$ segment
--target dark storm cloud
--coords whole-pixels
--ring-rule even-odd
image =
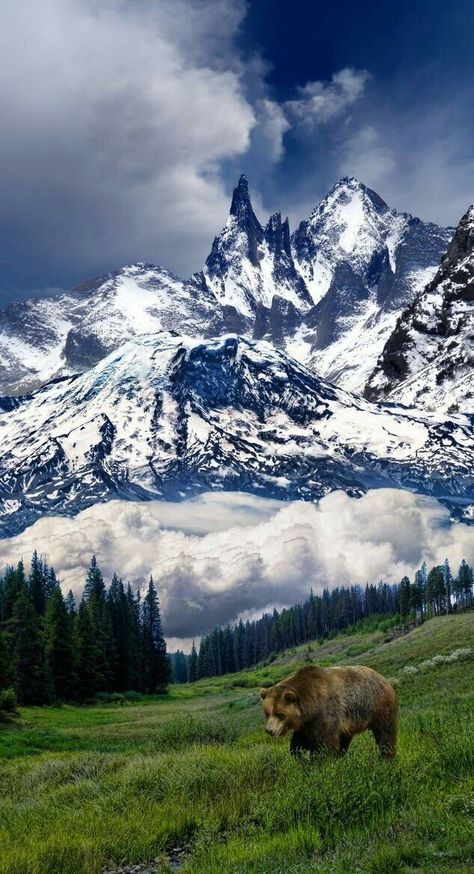
[[[216,216],[225,216],[228,200],[218,170],[220,161],[245,153],[254,121],[253,110],[243,94],[238,66],[230,48],[243,12],[243,5],[225,0],[194,2],[163,0],[158,3],[79,0],[26,0],[21,4],[8,0],[2,11],[0,105],[2,132],[0,143],[2,262],[2,285],[25,286],[60,285],[138,259],[158,260],[185,273],[197,267],[215,231]]]
[[[419,27],[414,29],[412,3],[400,2],[386,15],[381,4],[344,0],[335,8],[301,0],[297,14],[282,0],[67,0],[7,0],[2,6],[0,96],[0,236],[0,303],[53,287],[65,287],[137,260],[154,261],[184,276],[201,267],[213,237],[225,220],[235,177],[246,171],[261,219],[277,208],[289,213],[293,225],[308,213],[342,173],[357,176],[397,207],[445,224],[456,222],[474,194],[472,87],[473,59],[466,40],[474,7],[464,1],[435,11],[429,3],[418,6]]]

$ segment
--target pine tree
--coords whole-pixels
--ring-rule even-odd
[[[71,617],[76,617],[76,604],[75,600],[74,595],[70,588],[66,597],[65,602],[66,608],[68,612]]]
[[[99,653],[94,630],[87,603],[83,600],[79,606],[76,624],[76,681],[77,693],[80,700],[87,700],[92,698],[101,687],[102,679],[102,674],[98,675],[97,670]]]
[[[12,617],[16,601],[22,592],[27,593],[27,585],[25,577],[23,561],[20,561],[16,568],[10,567],[6,568],[3,580],[2,593],[2,614],[1,618],[2,622],[6,622]]]
[[[399,610],[402,621],[406,623],[406,621],[409,615],[411,607],[411,584],[408,577],[404,576],[400,582],[399,591]]]
[[[456,591],[460,598],[461,604],[465,607],[472,606],[473,573],[473,569],[467,563],[465,559],[463,559],[459,568],[457,582]]]
[[[426,599],[429,612],[429,615],[442,615],[445,598],[444,574],[442,566],[435,566],[430,571],[427,578],[426,591]]]
[[[166,650],[166,645],[162,631],[160,610],[158,597],[152,577],[150,577],[148,589],[143,601],[142,610],[143,669],[143,682],[144,690],[149,693],[164,692],[169,681],[170,670]]]
[[[128,584],[126,594],[127,610],[127,614],[129,629],[129,645],[127,671],[127,689],[132,690],[142,689],[142,665],[140,611],[140,596],[138,592],[135,596],[132,590],[130,584]]]
[[[105,600],[105,585],[102,573],[98,565],[95,553],[91,560],[87,574],[86,581],[83,593],[83,600],[88,604],[93,594],[95,594],[96,598],[99,602]]]
[[[418,618],[421,624],[424,618],[424,612],[426,600],[426,582],[425,575],[422,569],[416,572],[411,592],[411,602],[414,615],[415,624]]]
[[[198,678],[197,669],[197,665],[198,659],[197,654],[194,639],[192,645],[191,653],[188,660],[188,683],[195,682]]]
[[[32,705],[44,704],[47,699],[47,686],[45,674],[44,651],[41,630],[41,621],[26,591],[22,591],[17,599],[11,619],[7,622],[7,629],[12,641],[12,661],[14,673],[14,685],[19,704]]]
[[[74,697],[75,689],[75,659],[72,621],[65,604],[60,588],[56,587],[47,601],[44,624],[45,654],[46,674],[50,685],[52,697],[59,700],[69,700]]]
[[[11,686],[13,678],[12,668],[8,652],[6,635],[0,631],[0,691],[5,689]]]
[[[443,565],[443,570],[444,584],[446,596],[446,609],[447,613],[450,613],[452,609],[452,586],[453,580],[451,571],[448,559],[446,558]]]
[[[134,617],[131,613],[131,606],[127,597],[122,580],[114,573],[107,597],[108,606],[110,612],[115,649],[115,669],[114,688],[122,692],[138,686],[138,672],[133,670],[135,640],[134,625]]]
[[[60,589],[59,583],[58,581],[53,567],[49,568],[47,567],[46,562],[43,562],[43,566],[45,583],[46,600],[54,594],[56,590]]]
[[[38,615],[42,616],[45,612],[46,598],[46,582],[44,572],[43,564],[35,549],[32,557],[30,573],[28,581],[28,588],[31,601],[35,610]]]
[[[106,589],[102,573],[97,563],[96,556],[94,555],[88,570],[83,598],[88,611],[95,642],[96,661],[92,668],[95,678],[95,691],[111,691],[114,684],[116,665],[116,654],[111,617],[106,597]]]

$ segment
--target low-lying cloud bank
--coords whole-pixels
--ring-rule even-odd
[[[81,593],[85,571],[94,551],[107,578],[116,570],[136,587],[141,587],[152,573],[158,585],[167,634],[173,646],[178,638],[182,643],[209,630],[214,624],[234,621],[241,615],[258,615],[266,608],[293,604],[307,595],[311,586],[317,593],[327,586],[398,580],[406,573],[411,576],[424,559],[429,566],[448,558],[455,569],[462,558],[474,561],[474,528],[461,524],[450,524],[448,511],[435,500],[396,489],[372,490],[359,500],[335,491],[316,504],[267,500],[240,493],[204,494],[198,498],[177,503],[137,503],[114,501],[87,509],[74,518],[46,517],[18,536],[0,541],[0,567],[23,556],[26,561],[34,549],[46,554],[61,580],[64,589]]]

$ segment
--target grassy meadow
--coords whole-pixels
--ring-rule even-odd
[[[288,652],[266,667],[186,686],[172,686],[168,695],[119,706],[23,708],[20,723],[0,728],[0,874],[90,874],[159,859],[158,871],[200,874],[311,874],[426,872],[452,874],[474,871],[474,663],[472,650],[445,659],[458,649],[473,647],[474,616],[473,612],[437,618],[391,641],[389,631],[366,628]],[[394,762],[380,760],[369,732],[355,739],[346,757],[293,761],[288,752],[289,739],[272,740],[264,732],[258,687],[275,682],[311,660],[322,665],[352,663],[372,666],[394,680],[401,708],[399,751]],[[176,862],[176,848],[185,851]]]

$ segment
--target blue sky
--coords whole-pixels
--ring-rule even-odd
[[[307,0],[250,0],[45,0],[6,1],[3,8],[0,47],[4,63],[0,81],[0,179],[2,194],[0,201],[0,304],[76,283],[135,260],[154,261],[185,276],[201,267],[214,235],[225,221],[232,187],[241,171],[248,175],[257,211],[263,218],[277,208],[289,215],[292,226],[305,217],[341,175],[354,175],[378,191],[391,205],[443,224],[454,224],[474,198],[474,53],[474,4],[469,0],[448,3],[431,0],[395,0],[324,3]]]

